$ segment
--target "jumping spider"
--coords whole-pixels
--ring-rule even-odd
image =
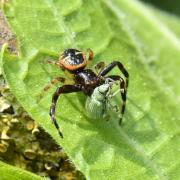
[[[68,84],[66,79],[62,77],[57,77],[51,80],[50,84],[45,87],[44,90],[48,90],[51,85],[59,81],[60,82],[64,83],[64,85],[57,88],[52,97],[52,101],[49,114],[50,114],[51,119],[59,133],[59,134],[63,139],[63,135],[61,132],[58,124],[56,120],[55,115],[56,104],[58,99],[61,94],[77,92],[82,91],[85,95],[90,96],[91,96],[95,88],[104,84],[105,84],[107,78],[112,80],[115,81],[119,81],[119,85],[121,97],[123,102],[122,104],[121,111],[121,115],[119,121],[119,126],[122,122],[122,119],[125,111],[126,99],[126,95],[128,86],[128,82],[129,74],[121,62],[117,61],[113,61],[108,65],[106,67],[104,62],[99,62],[95,67],[99,72],[100,73],[96,73],[90,69],[86,69],[85,67],[87,66],[88,62],[89,61],[93,60],[94,55],[92,50],[88,48],[88,54],[89,54],[88,58],[87,58],[85,53],[79,50],[75,49],[66,49],[60,56],[58,61],[54,62],[52,61],[48,61],[48,63],[53,64],[57,66],[61,69],[63,70],[67,70],[73,77],[73,81],[74,81],[72,84]],[[121,72],[122,72],[126,79],[125,81],[120,75],[113,75],[105,76],[116,66],[117,66]]]

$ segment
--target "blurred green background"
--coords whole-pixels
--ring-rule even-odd
[[[140,0],[142,1],[149,4],[156,6],[156,7],[168,12],[176,15],[180,16],[180,1],[178,0]]]

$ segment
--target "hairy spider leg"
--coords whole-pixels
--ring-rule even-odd
[[[99,62],[95,65],[95,69],[96,73],[99,73],[100,70],[100,72],[105,68],[105,64],[102,60],[101,62]]]
[[[66,83],[67,79],[66,79],[62,77],[56,77],[52,79],[43,89],[37,98],[37,102],[39,102],[44,96],[46,91],[48,91],[52,86],[53,85],[59,82]]]
[[[87,63],[86,67],[91,67],[92,62],[94,58],[94,54],[92,50],[89,48],[87,50],[88,57],[87,58]]]
[[[57,77],[53,78],[44,88],[44,92],[45,91],[49,90],[52,86],[53,85],[59,82],[65,83],[66,79],[62,77]]]
[[[123,101],[121,109],[121,116],[119,120],[119,125],[123,124],[122,123],[122,120],[124,115],[126,104],[126,98],[128,83],[128,79],[129,75],[127,71],[125,69],[122,64],[120,63],[122,65],[121,67],[123,67],[123,71],[121,72],[125,72],[123,74],[127,76],[125,76],[126,78],[126,84],[124,80],[124,79],[119,76],[115,75],[111,75],[105,78],[109,78],[114,80],[115,81],[120,81],[120,90],[122,101]],[[117,62],[118,61],[116,61],[112,62],[112,63],[105,67],[105,69],[100,72],[100,75],[104,76],[105,75],[117,65],[113,62]],[[120,68],[118,69],[122,70]]]
[[[45,63],[57,66],[59,66],[58,61],[56,61],[48,59],[48,60],[45,61]]]
[[[129,80],[129,74],[125,68],[124,68],[123,64],[118,61],[114,61],[108,65],[100,72],[98,76],[100,76],[98,77],[104,76],[108,73],[116,66],[118,66],[119,70],[122,72],[126,79],[125,88],[126,86],[126,91],[127,91]]]
[[[59,135],[63,138],[63,134],[61,132],[58,124],[55,117],[55,112],[57,101],[60,95],[62,94],[76,92],[80,91],[82,89],[77,85],[64,85],[62,86],[57,88],[54,94],[53,93],[52,101],[49,114],[50,114],[51,119],[53,123],[58,131]]]
[[[121,92],[120,90],[121,94],[121,95],[123,102],[121,110],[121,116],[119,121],[119,125],[121,125],[125,110],[126,105],[126,101],[127,87],[125,86],[125,82],[123,81],[121,81],[120,86]]]
[[[90,61],[94,59],[94,55],[93,51],[89,48],[87,50],[89,55],[88,60],[90,60]]]
[[[111,75],[111,76],[106,77],[109,78],[110,78],[114,80],[115,81],[119,80],[120,82],[120,89],[116,92],[112,95],[112,97],[116,95],[116,93],[118,93],[120,90],[122,101],[123,101],[121,109],[121,116],[119,120],[119,125],[121,125],[125,110],[126,104],[126,98],[127,90],[126,88],[124,79],[119,76],[115,75]]]

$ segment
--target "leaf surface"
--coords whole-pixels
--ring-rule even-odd
[[[2,56],[2,65],[4,74],[13,92],[21,104],[36,121],[62,146],[73,161],[78,169],[82,171],[88,179],[128,179],[173,179],[178,179],[180,176],[179,162],[180,158],[179,125],[179,119],[180,115],[177,106],[180,100],[180,86],[178,82],[179,72],[179,52],[180,44],[178,35],[175,33],[180,31],[168,26],[169,18],[164,16],[163,13],[148,7],[137,1],[130,2],[125,0],[103,1],[86,1],[78,0],[60,1],[47,0],[29,1],[15,0],[4,6],[4,12],[13,30],[17,36],[19,44],[19,56],[13,56],[6,53]],[[58,54],[66,48],[77,48],[85,51],[88,48],[92,48],[95,54],[94,64],[103,59],[107,64],[115,59],[121,61],[128,70],[130,75],[130,85],[128,91],[128,99],[126,112],[122,128],[118,126],[117,119],[113,118],[108,122],[103,119],[97,121],[87,118],[85,109],[84,109],[86,98],[82,93],[74,93],[66,95],[62,95],[59,100],[56,113],[57,118],[64,136],[64,140],[60,138],[51,122],[48,114],[52,95],[57,87],[52,87],[39,102],[37,100],[42,91],[43,87],[54,77],[59,76],[65,76],[62,71],[51,65],[44,63],[47,59],[58,60]],[[119,74],[118,69],[114,69],[112,74]],[[176,27],[176,21],[170,25]]]
[[[41,178],[41,177],[27,171],[23,170],[19,168],[14,167],[10,165],[8,165],[0,161],[0,168],[1,180],[10,180],[8,179],[15,180],[25,180],[23,179],[30,180],[41,180],[44,178]]]

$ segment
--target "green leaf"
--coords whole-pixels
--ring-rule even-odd
[[[19,168],[14,167],[10,165],[8,165],[0,161],[0,168],[1,180],[25,180],[23,179],[30,180],[40,180],[44,179],[42,178],[41,177],[27,171],[23,170],[22,170]]]
[[[110,1],[86,1],[78,0],[60,1],[46,0],[29,1],[15,0],[4,6],[4,12],[13,30],[17,36],[19,44],[19,56],[13,56],[6,53],[3,56],[2,66],[4,74],[12,91],[22,105],[35,120],[63,147],[78,169],[82,171],[88,179],[136,179],[180,179],[180,165],[179,118],[180,114],[177,107],[180,100],[178,94],[180,93],[179,76],[180,41],[178,37],[179,29],[174,30],[179,19],[177,19],[168,27],[169,21],[169,17],[165,16],[161,12],[148,7],[137,1],[118,0]],[[66,95],[62,95],[59,100],[56,115],[65,139],[59,137],[56,130],[50,121],[48,113],[51,102],[51,97],[56,87],[50,89],[39,102],[37,100],[43,88],[52,78],[60,75],[65,76],[62,71],[51,65],[43,63],[48,59],[58,60],[58,54],[66,48],[77,48],[85,51],[88,48],[92,48],[95,54],[94,64],[101,60],[105,60],[106,64],[110,63],[114,59],[120,60],[128,70],[130,75],[130,85],[128,91],[128,99],[126,112],[122,128],[118,126],[117,119],[113,118],[108,122],[103,119],[96,121],[86,117],[85,105],[86,97],[81,93],[74,93]],[[118,69],[114,69],[112,74],[119,74]]]

